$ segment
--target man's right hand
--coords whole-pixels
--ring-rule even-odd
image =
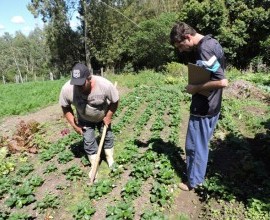
[[[65,117],[69,123],[78,134],[83,135],[83,133],[82,128],[78,126],[75,120],[74,114],[72,109],[71,106],[64,107],[62,106],[63,113]]]
[[[80,127],[75,125],[73,128],[74,128],[74,129],[79,135],[83,135],[83,129]]]

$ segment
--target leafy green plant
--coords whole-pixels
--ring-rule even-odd
[[[150,200],[152,203],[156,203],[162,207],[165,207],[163,206],[169,207],[171,203],[172,193],[170,192],[169,191],[167,187],[163,184],[154,183],[151,191],[151,195]]]
[[[88,160],[87,156],[83,156],[81,159],[82,164],[85,166],[89,166],[90,164],[89,160]]]
[[[99,181],[92,186],[89,191],[89,195],[88,193],[90,199],[98,199],[102,197],[102,196],[107,194],[111,192],[113,188],[113,184],[111,180],[102,180],[104,181]]]
[[[144,153],[143,158],[150,162],[156,162],[159,158],[158,154],[154,151],[151,149],[148,150]]]
[[[3,195],[9,191],[12,185],[11,181],[7,178],[0,178],[0,197],[1,199]]]
[[[49,164],[43,172],[44,173],[51,173],[57,170],[57,168],[55,164]]]
[[[11,208],[15,206],[18,208],[22,208],[22,207],[31,203],[35,201],[34,192],[33,194],[34,188],[27,183],[26,183],[14,191],[11,192],[10,196],[5,202],[6,205]]]
[[[77,205],[75,213],[73,216],[74,219],[79,220],[90,220],[92,215],[96,212],[95,208],[92,207],[89,203],[90,202],[81,202],[81,203]]]
[[[143,159],[141,160],[140,160],[134,165],[130,175],[135,177],[136,178],[141,178],[146,179],[153,175],[154,166],[153,163],[150,162],[144,159]]]
[[[264,201],[266,202],[256,199],[252,198],[248,200],[248,211],[247,216],[252,219],[269,219],[270,217],[270,205],[269,201]]]
[[[10,179],[11,183],[16,186],[22,184],[23,183],[23,179],[19,176],[18,175],[14,176],[14,177]]]
[[[70,151],[66,151],[62,152],[61,154],[59,154],[58,158],[58,162],[62,164],[65,164],[73,159],[74,157],[73,153]]]
[[[4,175],[6,175],[10,173],[12,170],[13,172],[15,168],[15,164],[12,158],[8,157],[8,151],[7,147],[5,147],[4,148],[5,143],[3,143],[3,146],[3,147],[1,147],[2,143],[1,145],[1,139],[0,140],[0,177]],[[5,141],[3,139],[2,142],[3,142]]]
[[[110,169],[111,169],[111,171],[109,175],[111,177],[116,179],[121,177],[121,175],[124,171],[124,169],[122,165],[119,165],[115,162]]]
[[[145,210],[143,214],[142,214],[140,219],[143,220],[167,220],[168,218],[160,212],[156,210],[155,211],[151,210]]]
[[[59,198],[60,197],[51,193],[47,193],[43,199],[42,200],[42,201],[37,202],[36,208],[41,212],[43,212],[47,209],[49,208],[56,209],[58,208],[60,204]]]
[[[212,195],[213,196],[222,196],[220,197],[229,201],[234,200],[235,198],[235,196],[231,193],[230,192],[229,188],[223,184],[222,185],[222,181],[218,176],[214,176],[206,180],[203,186],[207,191],[207,193]]]
[[[34,170],[34,165],[32,164],[26,163],[28,164],[23,164],[17,172],[17,175],[23,177],[25,177],[26,176]]]
[[[64,171],[63,170],[63,174],[67,175],[66,176],[67,181],[68,180],[75,181],[82,178],[84,175],[83,171],[81,170],[79,166],[75,165],[71,165],[73,166],[69,168]]]
[[[35,187],[41,186],[44,182],[45,180],[42,178],[36,175],[32,176],[28,181],[29,185]]]
[[[131,140],[127,142],[125,147],[124,149],[124,153],[120,154],[117,158],[116,160],[118,164],[124,164],[128,163],[137,159],[138,149],[138,147],[132,142],[135,142]]]
[[[17,212],[11,213],[2,213],[0,210],[0,219],[3,220],[31,220],[35,219],[35,218],[28,214],[21,213]]]
[[[175,173],[174,174],[174,170],[170,168],[166,167],[164,168],[159,170],[156,175],[157,179],[158,182],[166,184],[172,184],[174,180],[173,178]]]
[[[135,211],[131,203],[122,202],[118,202],[115,206],[109,206],[107,207],[106,218],[108,220],[117,220],[121,219],[132,220],[134,219],[134,215]]]
[[[131,200],[139,196],[141,192],[141,190],[142,180],[138,179],[130,179],[125,185],[122,190],[121,193],[122,198],[124,198],[126,200]]]
[[[52,159],[55,155],[54,152],[49,149],[48,149],[41,151],[39,155],[39,159],[42,161],[48,161]]]

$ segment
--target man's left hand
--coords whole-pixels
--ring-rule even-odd
[[[103,123],[107,126],[109,126],[111,123],[112,119],[110,117],[106,116],[105,118],[104,116]]]
[[[193,95],[194,94],[198,92],[197,86],[196,85],[192,85],[190,84],[186,86],[186,92]]]

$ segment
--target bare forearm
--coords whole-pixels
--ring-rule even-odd
[[[207,90],[209,91],[211,90],[223,88],[228,86],[228,80],[226,79],[221,79],[223,80],[213,81],[209,81],[203,84],[195,85],[188,85],[186,88],[187,92],[191,94],[194,94],[203,91]]]
[[[82,132],[81,128],[77,125],[74,115],[74,113],[71,107],[62,107],[63,112],[64,116],[68,122],[74,129],[77,133],[81,134]]]
[[[106,115],[103,121],[104,121],[105,124],[108,125],[110,124],[114,113],[115,113],[118,107],[119,101],[115,103],[112,103],[110,104]]]
[[[107,114],[108,115],[112,117],[113,115],[116,111],[118,107],[119,102],[115,102],[117,103],[111,103],[109,106],[109,108]]]

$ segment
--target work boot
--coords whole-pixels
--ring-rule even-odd
[[[92,154],[94,155],[87,155],[91,165],[91,168],[89,174],[89,178],[91,178],[92,173],[92,169],[94,165],[96,158],[96,154]],[[96,176],[97,178],[97,174],[96,172]]]
[[[105,149],[106,160],[108,164],[109,168],[111,168],[114,162],[113,155],[113,153],[114,149],[112,148],[108,149]]]

